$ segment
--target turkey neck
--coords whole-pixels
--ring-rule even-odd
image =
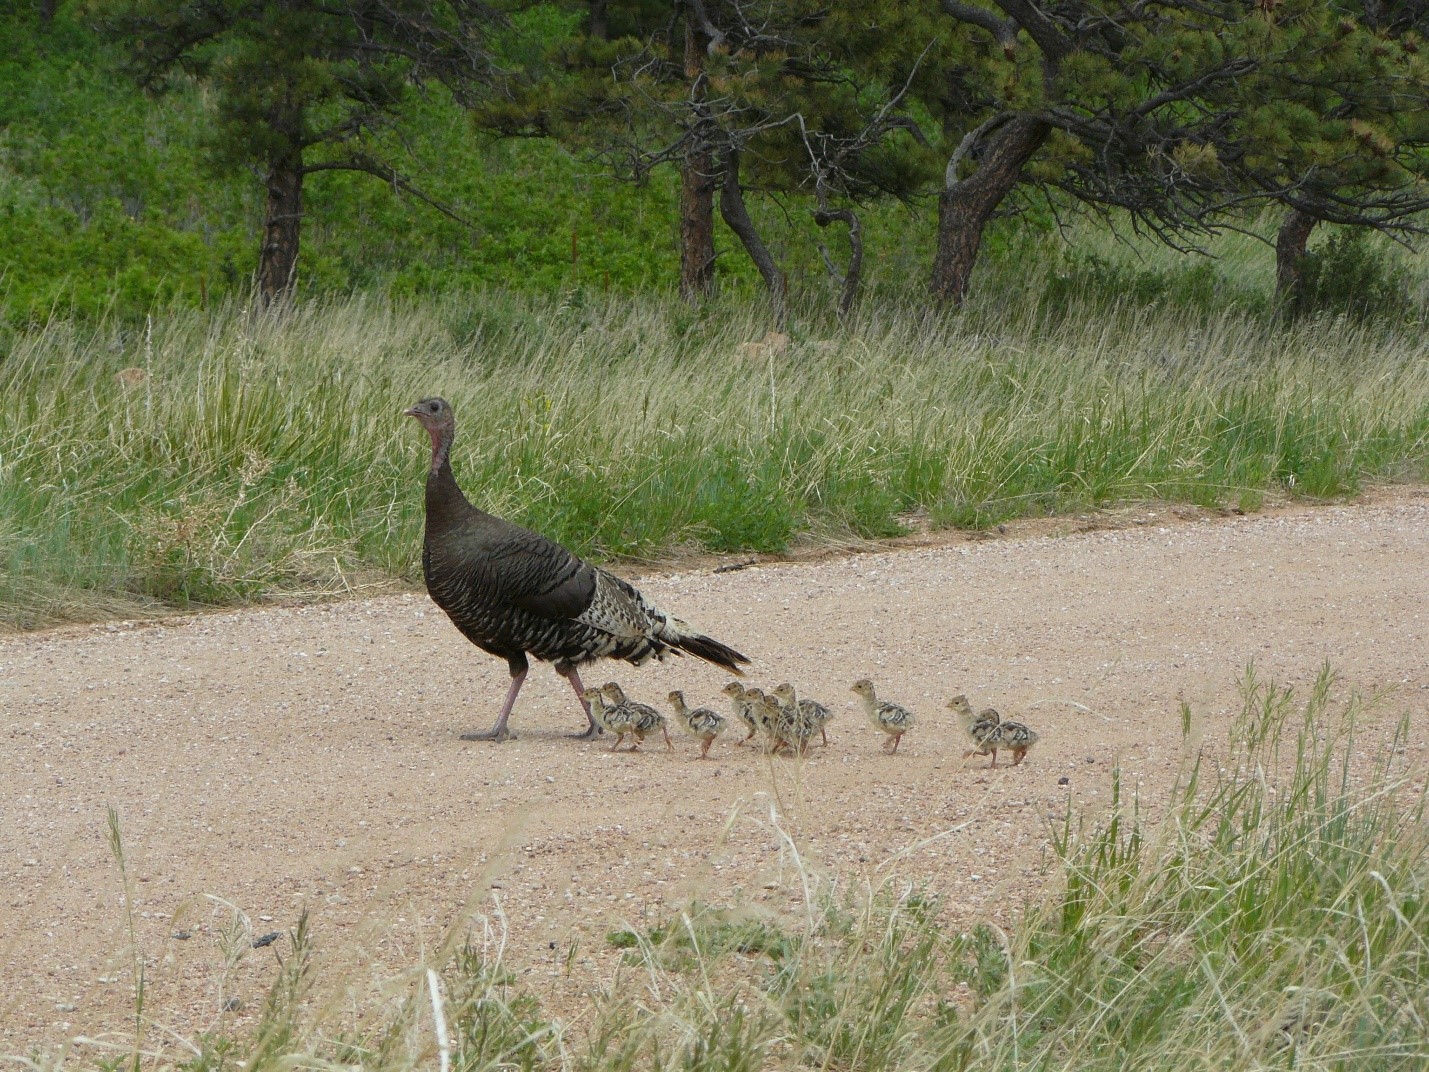
[[[449,426],[431,433],[433,447],[431,465],[425,488],[426,526],[428,534],[447,531],[494,519],[471,505],[456,482],[450,464],[449,456],[455,429]]]

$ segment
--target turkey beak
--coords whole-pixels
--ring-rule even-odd
[[[417,406],[413,406],[403,411],[403,415],[420,419],[421,414]]]

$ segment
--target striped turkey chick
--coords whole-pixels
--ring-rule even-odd
[[[909,709],[893,702],[878,699],[872,681],[866,677],[854,683],[850,690],[859,696],[865,714],[876,728],[889,735],[883,746],[883,750],[891,754],[896,752],[902,736],[914,725],[914,715]]]
[[[752,701],[747,695],[747,688],[736,680],[727,684],[722,690],[723,694],[730,698],[736,718],[748,731],[745,737],[735,743],[741,746],[756,735],[760,730],[760,725],[752,713]]]
[[[602,690],[598,688],[584,688],[581,696],[589,708],[597,725],[605,731],[615,735],[616,739],[610,751],[617,751],[625,736],[632,734],[633,722],[630,711],[626,708],[607,704]]]
[[[677,721],[682,728],[701,741],[700,759],[705,759],[712,743],[726,725],[726,718],[709,707],[689,708],[681,690],[674,690],[669,693],[668,700],[674,711]]]
[[[617,682],[609,682],[601,688],[608,703],[613,705],[631,720],[630,732],[636,739],[630,750],[635,752],[648,735],[658,730],[663,734],[669,751],[673,751],[673,744],[670,738],[665,716],[649,705],[628,699]]]
[[[814,733],[822,733],[825,746],[828,739],[823,726],[833,715],[827,707],[812,700],[798,700],[794,687],[788,682],[781,684],[774,689],[771,696],[778,709],[778,717],[773,729],[777,749],[781,745],[796,749],[801,755],[805,752]]]
[[[751,687],[745,690],[745,699],[751,717],[763,737],[763,747],[766,752],[772,751],[778,747],[778,741],[775,734],[775,729],[780,717],[780,709],[776,701],[757,687]]]
[[[1020,722],[1009,720],[1000,720],[997,732],[999,746],[1013,754],[1013,766],[1020,765],[1027,753],[1040,739],[1039,735],[1029,727]],[[996,756],[994,752],[994,765]]]
[[[794,702],[801,717],[811,723],[821,736],[823,746],[827,748],[828,742],[825,724],[833,717],[833,712],[829,707],[811,699],[794,699],[794,687],[787,682],[775,689],[776,698],[780,689],[787,689],[787,696]],[[775,700],[781,704],[785,701]]]
[[[759,731],[759,724],[752,713],[753,700],[747,696],[748,690],[738,682],[731,682],[719,691],[730,697],[729,701],[735,710],[735,717],[743,727],[750,731],[736,741],[736,745],[742,745]]]
[[[974,755],[992,756],[992,764],[995,768],[997,750],[1000,746],[999,733],[1000,714],[990,706],[975,714],[966,695],[961,694],[949,700],[947,707],[955,713],[961,727],[973,746],[965,752],[963,758],[967,759]]]

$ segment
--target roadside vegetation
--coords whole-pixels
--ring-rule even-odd
[[[1242,682],[1243,705],[1227,741],[1198,741],[1192,711],[1183,710],[1185,765],[1167,801],[1139,801],[1123,791],[1095,818],[1070,815],[1050,832],[1049,890],[1007,931],[985,925],[950,931],[935,892],[893,880],[878,888],[855,888],[799,865],[804,909],[784,916],[699,904],[650,931],[614,931],[607,940],[625,951],[623,965],[583,1024],[555,1021],[503,962],[499,915],[453,932],[431,963],[381,982],[336,978],[302,922],[292,932],[256,1026],[177,1044],[153,1031],[136,1033],[136,1063],[206,1072],[340,1066],[367,1070],[624,1069],[1072,1070],[1257,1069],[1409,1070],[1424,1067],[1429,1035],[1429,855],[1422,774],[1404,766],[1404,724],[1389,738],[1368,739],[1357,729],[1367,704],[1337,688],[1328,669],[1303,697],[1255,679],[1253,668]],[[85,1068],[92,1054],[80,1046],[66,1063]],[[107,1047],[106,1067],[120,1067],[122,1047]],[[799,860],[797,838],[785,833],[789,858]],[[358,992],[381,997],[367,1005],[351,1004]]]
[[[972,5],[891,5],[909,17],[863,45],[851,8],[771,4],[810,62],[797,85],[769,77],[765,37],[705,48],[710,78],[750,94],[686,145],[690,76],[669,20],[640,4],[504,4],[505,22],[469,5],[382,4],[382,65],[367,69],[362,35],[327,6],[169,5],[143,0],[44,1],[1,13],[0,95],[10,102],[0,134],[0,626],[21,627],[416,582],[424,446],[399,410],[426,393],[446,393],[458,408],[457,474],[476,502],[603,559],[671,560],[687,552],[766,552],[1154,499],[1253,509],[1268,496],[1346,497],[1370,482],[1423,479],[1429,466],[1429,403],[1423,327],[1429,278],[1420,257],[1381,234],[1413,235],[1420,111],[1366,98],[1364,115],[1306,127],[1362,165],[1290,186],[1390,214],[1352,227],[1299,219],[1292,289],[1283,284],[1286,216],[1327,206],[1245,195],[1244,184],[1200,188],[1210,149],[1115,162],[1140,198],[1166,184],[1145,168],[1183,168],[1176,194],[1231,198],[1203,257],[1176,251],[1145,225],[1177,206],[1095,201],[1104,189],[1057,127],[1072,111],[1033,98],[1062,45]],[[1271,81],[1246,80],[1265,159],[1299,112],[1278,95],[1279,77],[1330,78],[1319,58],[1264,45],[1329,32],[1358,79],[1389,63],[1408,101],[1422,84],[1418,16],[1347,23],[1323,4],[1304,3],[1234,45]],[[1108,37],[1115,84],[1147,63],[1190,93],[1222,46],[1195,4],[1150,9],[1134,34]],[[298,70],[311,97],[276,134],[248,94],[266,77],[280,89]],[[983,198],[980,165],[1016,141],[1032,155]],[[260,264],[256,236],[273,213],[292,224],[279,263]],[[434,50],[419,70],[480,72],[487,81],[423,80],[405,62],[415,41]],[[649,58],[660,83],[609,79],[611,56]],[[947,63],[971,78],[963,106],[939,96]],[[1059,83],[1071,102],[1111,90],[1084,72]],[[479,19],[465,38],[423,20],[458,9]],[[943,219],[949,180],[982,207]],[[786,143],[794,115],[818,120],[797,152]],[[138,44],[194,40],[188,61]],[[1164,54],[1158,33],[1181,27],[1181,60]],[[557,116],[597,114],[647,121],[568,124]],[[977,230],[975,287],[970,247],[949,238],[963,225]],[[843,59],[822,52],[825,28],[845,35]],[[943,139],[937,152],[915,145],[913,127]],[[289,19],[311,19],[322,34],[289,33]],[[273,202],[291,195],[301,179],[301,213]],[[262,42],[280,37],[293,52],[271,57]],[[719,173],[725,187],[680,193]]]
[[[426,441],[399,412],[423,395],[444,393],[459,415],[454,469],[473,501],[603,559],[659,559],[688,552],[784,551],[810,540],[838,543],[896,535],[912,526],[987,527],[1002,521],[1152,498],[1253,510],[1268,496],[1350,496],[1370,481],[1423,480],[1429,473],[1429,365],[1423,333],[1340,316],[1285,326],[1236,306],[1234,277],[1182,300],[1132,302],[1114,297],[1121,286],[1155,284],[1159,271],[1106,247],[1107,257],[1074,261],[1010,255],[999,283],[956,318],[936,318],[890,302],[866,309],[844,329],[822,330],[823,316],[795,317],[786,345],[752,303],[734,300],[695,311],[673,300],[623,298],[579,287],[549,298],[489,291],[418,303],[359,296],[307,302],[279,317],[235,307],[166,310],[141,323],[55,321],[9,334],[0,380],[0,615],[11,627],[320,593],[417,579]]]

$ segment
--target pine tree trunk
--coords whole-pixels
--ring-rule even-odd
[[[295,282],[302,217],[302,193],[304,174],[300,153],[286,155],[270,162],[264,184],[267,191],[263,239],[258,270],[258,288],[260,305],[265,308],[289,295]]]
[[[861,278],[863,258],[863,244],[860,219],[852,209],[842,209],[837,211],[821,210],[814,212],[814,222],[822,228],[836,221],[844,222],[848,229],[848,239],[850,247],[850,256],[847,268],[843,275],[838,310],[841,320],[848,317],[856,300]],[[829,260],[831,272],[835,269],[825,250],[825,257]]]
[[[1275,298],[1277,306],[1282,309],[1293,309],[1301,306],[1304,299],[1303,266],[1310,235],[1317,222],[1316,218],[1292,207],[1277,233],[1276,249],[1277,269]]]
[[[786,279],[755,227],[745,204],[739,174],[739,152],[730,148],[725,155],[720,205],[722,218],[739,239],[763,278],[770,300],[776,327],[781,331],[785,325],[787,288]]]
[[[588,33],[590,37],[602,40],[607,39],[608,33],[607,0],[589,0],[588,9]]]
[[[687,154],[681,164],[681,181],[679,205],[680,229],[680,294],[687,302],[699,302],[713,292],[715,260],[714,235],[714,199],[715,173],[713,152],[706,139],[697,139],[695,146]],[[697,97],[701,95],[700,88],[709,38],[687,18],[685,26],[684,53],[684,73]]]
[[[58,9],[59,4],[59,0],[40,0],[39,5],[39,12],[41,24],[45,28],[49,28],[52,24]]]
[[[937,242],[931,284],[931,295],[935,305],[960,304],[966,296],[984,228],[998,205],[1015,185],[1025,164],[1041,146],[1050,132],[1049,125],[1036,117],[1020,116],[1009,120],[989,134],[976,171],[961,182],[951,174],[940,194]]]

